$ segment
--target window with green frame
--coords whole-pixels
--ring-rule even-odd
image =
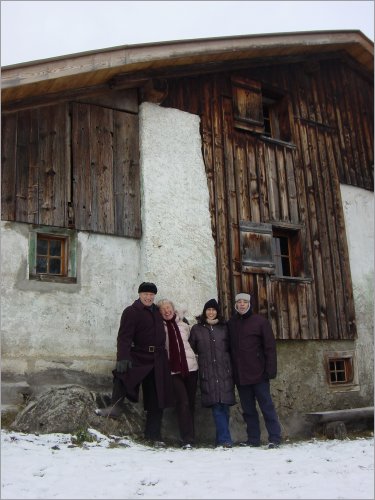
[[[77,241],[77,231],[64,229],[42,226],[33,226],[30,231],[29,246],[29,279],[43,281],[50,281],[64,283],[77,283],[76,261]]]

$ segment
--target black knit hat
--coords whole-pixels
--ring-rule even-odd
[[[208,308],[212,308],[216,310],[219,315],[219,306],[216,300],[214,299],[210,299],[204,306],[203,313],[204,318],[205,316],[206,311]]]
[[[145,292],[157,294],[157,288],[155,284],[150,282],[143,282],[139,285],[138,292],[139,293]]]

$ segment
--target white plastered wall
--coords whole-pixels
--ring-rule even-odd
[[[158,287],[157,300],[167,298],[173,301],[177,307],[186,307],[188,320],[202,312],[204,303],[211,298],[217,298],[215,246],[211,228],[208,187],[202,155],[202,145],[199,127],[200,121],[199,116],[173,109],[160,107],[150,103],[142,103],[140,110],[140,142],[142,173],[142,210],[143,234],[141,256],[141,264],[145,281],[154,281]]]
[[[341,193],[344,212],[352,280],[356,314],[356,319],[358,338],[356,345],[358,353],[360,377],[360,385],[362,379],[372,391],[373,383],[374,349],[374,193],[360,188],[345,185],[341,185]]]
[[[28,374],[49,369],[65,369],[107,374],[113,369],[113,361],[115,357],[115,346],[119,321],[124,306],[134,299],[139,278],[140,244],[135,240],[78,232],[77,266],[78,272],[77,284],[62,284],[33,281],[28,279],[28,248],[29,228],[28,224],[1,222],[1,323],[2,345],[2,373]]]

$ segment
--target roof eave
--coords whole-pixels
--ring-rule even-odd
[[[271,34],[187,40],[123,46],[75,54],[3,67],[2,72],[2,102],[8,102],[18,98],[21,94],[28,97],[38,95],[38,92],[50,93],[88,86],[95,80],[96,85],[104,84],[119,74],[127,74],[145,71],[159,71],[164,68],[233,61],[244,59],[250,60],[255,59],[282,57],[286,55],[308,55],[328,52],[345,51],[366,70],[373,72],[373,43],[359,31],[325,31]]]

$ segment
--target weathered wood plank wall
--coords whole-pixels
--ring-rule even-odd
[[[65,208],[67,204],[66,172],[69,168],[69,155],[67,138],[68,120],[67,105],[57,105],[23,111],[3,116],[2,129],[2,220],[14,220],[37,224],[65,227],[67,222],[67,212]]]
[[[231,314],[234,295],[242,289],[254,294],[254,308],[270,318],[278,339],[331,339],[354,338],[356,334],[353,295],[344,220],[340,192],[340,183],[373,190],[373,81],[347,60],[311,60],[307,62],[271,65],[192,77],[168,78],[169,95],[162,104],[200,115],[204,157],[210,196],[213,235],[216,242],[218,287],[219,298],[226,318]],[[136,237],[141,236],[138,134],[138,104],[135,90],[116,93],[59,104],[4,113],[2,131],[2,219]],[[298,225],[300,229],[304,266],[302,275],[297,279],[287,279],[266,273],[243,270],[240,231],[241,221]],[[282,126],[290,126],[290,140],[274,141],[235,127],[232,82],[233,75],[250,80],[260,89],[262,85],[285,94],[287,102],[282,111]]]
[[[216,240],[218,288],[219,297],[225,317],[231,314],[234,295],[242,289],[254,293],[255,309],[269,317],[278,339],[351,339],[356,337],[355,314],[344,218],[340,192],[340,182],[373,191],[373,84],[370,78],[340,60],[326,60],[241,70],[241,74],[279,90],[288,96],[292,139],[288,145],[236,130],[233,124],[233,104],[230,83],[231,76],[237,72],[219,73],[213,76],[169,80],[169,95],[162,105],[174,107],[200,115],[204,156],[207,172],[213,233]],[[297,280],[279,278],[265,274],[242,271],[239,226],[241,219],[256,222],[281,222],[301,225],[305,278]]]
[[[67,103],[4,114],[2,126],[2,220],[16,221],[43,225],[69,228],[139,238],[141,233],[139,151],[138,114],[86,103]]]

